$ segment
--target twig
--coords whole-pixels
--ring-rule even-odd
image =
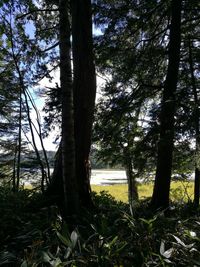
[[[39,12],[48,12],[59,11],[59,9],[34,9],[36,10],[31,10],[28,12],[24,14],[17,16],[16,19],[21,19],[31,14]]]

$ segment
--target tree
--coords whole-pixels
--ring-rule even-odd
[[[107,95],[100,99],[97,105],[97,110],[95,115],[94,134],[93,140],[96,145],[98,153],[98,158],[111,165],[115,166],[120,164],[120,166],[125,168],[128,183],[129,199],[129,203],[132,204],[134,200],[138,200],[138,195],[136,181],[138,174],[137,158],[135,157],[135,153],[137,142],[142,136],[141,127],[138,126],[138,122],[140,113],[140,104],[138,108],[136,103],[129,103],[128,93],[125,89],[115,96],[110,96],[107,92]]]
[[[174,119],[176,107],[176,100],[175,96],[178,80],[178,76],[180,56],[181,34],[181,4],[182,0],[171,0],[171,18],[169,46],[169,59],[167,73],[163,93],[163,97],[161,105],[160,122],[160,134],[158,146],[158,153],[156,174],[154,187],[152,199],[150,204],[155,208],[168,208],[169,204],[169,197],[172,163],[173,146],[174,138]]]
[[[89,158],[91,143],[92,126],[93,122],[94,111],[96,91],[96,79],[93,52],[92,22],[91,0],[77,0],[71,2],[72,8],[72,33],[73,55],[73,69],[74,77],[73,81],[74,99],[75,130],[76,161],[76,176],[78,183],[79,192],[81,201],[84,206],[92,206],[90,183],[90,163]]]
[[[108,75],[111,82],[106,82],[104,96],[109,92],[111,97],[113,97],[125,88],[129,90],[129,101],[139,99],[141,104],[141,109],[147,110],[143,125],[143,137],[134,151],[134,155],[144,155],[148,158],[151,158],[151,163],[157,156],[157,149],[158,135],[160,127],[160,114],[163,107],[159,103],[164,86],[166,87],[165,76],[169,68],[167,55],[169,54],[169,33],[171,17],[171,1],[118,1],[112,2],[106,1],[95,1],[96,19],[97,24],[101,27],[103,34],[96,37],[97,65],[98,70],[104,75]],[[188,68],[187,73],[183,74],[186,64],[188,64],[187,52],[183,41],[180,46],[181,57],[179,69],[181,75],[177,84],[176,97],[176,115],[172,124],[174,129],[173,145],[176,149],[176,156],[174,159],[174,164],[175,168],[170,170],[177,172],[183,171],[183,160],[190,165],[194,153],[190,147],[191,143],[189,139],[183,154],[188,156],[180,161],[180,156],[177,157],[177,151],[181,152],[184,146],[188,133],[193,131],[193,113],[191,103],[191,87],[189,82],[185,79],[185,75],[191,75]],[[182,36],[187,39],[188,34],[197,37],[199,18],[197,1],[191,2],[184,2],[182,8]],[[151,174],[155,168],[152,163]],[[188,154],[185,150],[189,148]],[[145,160],[142,160],[146,165]],[[189,114],[186,113],[190,110]]]
[[[49,174],[48,159],[44,147],[40,122],[40,116],[30,91],[34,91],[34,87],[37,83],[36,78],[41,77],[44,73],[44,71],[42,59],[38,60],[39,47],[36,40],[30,37],[26,27],[30,26],[28,21],[24,18],[20,18],[21,12],[27,12],[28,8],[35,7],[30,1],[19,1],[9,3],[5,2],[1,9],[1,31],[3,31],[3,36],[2,49],[4,53],[6,64],[3,65],[4,69],[1,74],[2,78],[6,74],[12,75],[12,78],[9,83],[5,80],[7,86],[12,85],[13,88],[12,93],[15,98],[15,109],[12,115],[14,116],[17,111],[18,113],[18,122],[17,126],[18,130],[18,134],[15,134],[15,147],[12,152],[14,157],[13,164],[13,188],[14,190],[19,188],[19,183],[21,175],[21,166],[22,144],[25,144],[27,149],[27,144],[31,144],[35,152],[42,176],[41,181],[41,187],[43,190],[45,181],[48,182]],[[35,140],[35,134],[38,135],[42,148],[43,148],[44,160],[42,160]],[[34,124],[31,115],[31,110],[32,108],[36,115],[36,124]],[[28,127],[31,133],[32,144],[27,136]],[[34,67],[38,66],[37,69]]]
[[[158,113],[158,103],[163,84],[163,79],[166,67],[166,57],[165,53],[166,47],[167,32],[169,27],[167,17],[168,4],[163,1],[156,2],[148,1],[117,1],[113,2],[107,1],[99,2],[98,1],[96,6],[97,10],[96,20],[98,25],[102,27],[104,35],[97,36],[96,40],[97,60],[98,69],[102,75],[107,75],[111,81],[106,82],[105,88],[103,93],[104,97],[108,95],[112,98],[119,98],[117,122],[115,126],[119,128],[123,125],[120,117],[136,113],[140,111],[135,123],[133,132],[137,130],[138,126],[144,124],[140,140],[136,144],[132,140],[128,142],[129,146],[129,153],[125,153],[125,158],[132,158],[134,169],[138,169],[138,176],[142,177],[145,171],[148,175],[153,172],[155,168],[151,160],[155,158],[158,127],[157,119]],[[114,101],[110,100],[110,105],[107,105],[106,110],[113,109],[113,105]],[[122,96],[126,94],[127,99],[125,109]],[[114,138],[119,141],[121,138],[118,133]],[[129,163],[126,169],[130,169],[131,164]],[[107,142],[113,143],[108,137]],[[130,118],[129,124],[133,123]],[[135,116],[131,119],[135,121]],[[147,115],[143,117],[142,113]],[[151,110],[155,110],[154,114]]]
[[[89,173],[90,175],[89,164],[89,157],[91,142],[91,135],[95,100],[96,90],[95,69],[93,59],[92,29],[91,12],[91,5],[90,1],[72,1],[71,5],[72,11],[72,35],[73,65],[73,79],[72,83],[74,96],[73,98],[74,118],[75,144],[75,165],[77,182],[80,201],[83,206],[87,207],[92,205],[90,190]],[[48,190],[49,194],[51,192],[58,195],[60,190],[62,190],[62,183],[61,179],[62,175],[61,171],[62,167],[61,154],[61,148],[59,148],[57,155],[52,182]]]
[[[63,180],[64,200],[64,214],[69,216],[70,215],[77,214],[79,210],[79,195],[77,192],[77,186],[75,168],[75,150],[74,127],[73,100],[72,74],[71,67],[71,63],[70,52],[71,54],[70,36],[69,11],[69,2],[65,0],[60,0],[59,4],[60,16],[60,36],[59,40],[60,48],[60,79],[62,99],[62,154],[62,176]]]
[[[200,190],[200,168],[199,164],[200,148],[200,129],[199,122],[200,118],[199,103],[199,99],[198,92],[196,84],[196,80],[194,66],[193,56],[192,52],[193,44],[191,40],[189,38],[188,42],[189,56],[189,63],[191,80],[191,84],[193,92],[194,102],[194,115],[195,135],[195,176],[194,195],[194,203],[197,207],[199,206]]]

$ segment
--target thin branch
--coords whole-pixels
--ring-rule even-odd
[[[47,169],[48,179],[50,182],[50,169],[47,155],[44,145],[42,137],[42,132],[41,125],[40,120],[41,122],[40,114],[36,106],[35,102],[30,93],[28,89],[26,89],[26,92],[32,105],[34,109],[36,114],[37,120],[39,131],[39,132],[36,130],[38,134],[42,148],[46,164]]]
[[[40,157],[40,156],[36,143],[34,135],[33,127],[32,126],[32,122],[30,114],[30,108],[28,102],[28,98],[26,93],[26,89],[24,84],[24,80],[20,69],[19,63],[14,50],[13,33],[11,23],[9,23],[11,37],[12,53],[13,58],[17,74],[18,74],[19,80],[20,90],[20,94],[24,93],[23,94],[25,98],[25,103],[27,111],[28,120],[31,134],[33,144],[35,152],[41,168],[42,178],[41,185],[41,189],[43,193],[44,191],[44,182],[46,175],[46,171],[45,171],[43,163]],[[20,149],[19,151],[19,157],[20,155]],[[18,184],[18,181],[17,182]]]
[[[134,47],[136,48],[140,43],[144,42],[148,42],[152,41],[156,38],[160,36],[162,34],[166,32],[169,28],[169,26],[167,26],[167,27],[159,32],[148,38],[144,39],[142,39],[139,41],[137,43]]]
[[[154,85],[141,83],[140,85],[141,87],[145,87],[157,89],[161,89],[165,86],[162,84],[158,85]]]
[[[34,151],[34,147],[26,133],[24,129],[22,127],[22,131],[24,135],[27,140],[28,144],[30,144]]]
[[[43,50],[41,50],[42,53],[46,52],[50,50],[51,50],[59,45],[59,42],[56,42],[55,44]]]
[[[57,30],[58,26],[59,25],[55,25],[55,26],[47,28],[40,29],[36,29],[35,35],[39,35],[41,33],[52,30]]]
[[[53,67],[53,68],[49,70],[43,75],[41,75],[43,76],[39,78],[35,83],[36,84],[38,84],[42,79],[47,78],[45,77],[51,73],[51,72],[55,70],[59,67],[59,62],[58,64]]]
[[[59,9],[34,9],[36,10],[31,10],[28,12],[24,14],[17,16],[16,19],[21,19],[31,14],[39,12],[50,12],[59,11]]]
[[[106,78],[101,75],[98,73],[96,73],[96,77],[97,76],[105,81],[106,83],[110,82],[109,78]]]

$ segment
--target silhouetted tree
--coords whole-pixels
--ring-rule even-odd
[[[164,84],[163,97],[161,105],[160,122],[160,134],[158,146],[158,153],[156,174],[154,187],[152,199],[150,204],[155,208],[167,208],[169,205],[169,197],[172,166],[174,138],[174,119],[176,108],[176,91],[178,80],[178,76],[180,57],[181,33],[181,9],[182,0],[171,0],[171,21],[170,25],[169,48],[169,58],[166,79]]]

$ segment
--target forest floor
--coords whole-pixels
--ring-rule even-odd
[[[127,202],[127,186],[123,185],[105,186],[93,186],[93,190],[98,191],[98,194],[93,191],[93,199],[96,209],[92,211],[83,210],[79,219],[79,223],[73,224],[75,218],[71,218],[71,225],[64,223],[56,206],[41,207],[41,203],[46,200],[41,194],[33,191],[23,189],[14,194],[9,188],[0,187],[0,266],[17,267],[62,267],[66,266],[79,267],[110,267],[158,267],[162,266],[166,267],[177,266],[196,267],[200,266],[200,209],[195,207],[186,197],[192,189],[192,184],[188,183],[172,182],[172,197],[177,200],[172,202],[170,212],[166,215],[163,211],[156,212],[149,209],[148,198],[143,198],[144,194],[151,195],[152,184],[139,185],[139,192],[141,200],[135,204],[131,211]],[[118,201],[104,190],[119,196],[121,191],[123,201]]]

